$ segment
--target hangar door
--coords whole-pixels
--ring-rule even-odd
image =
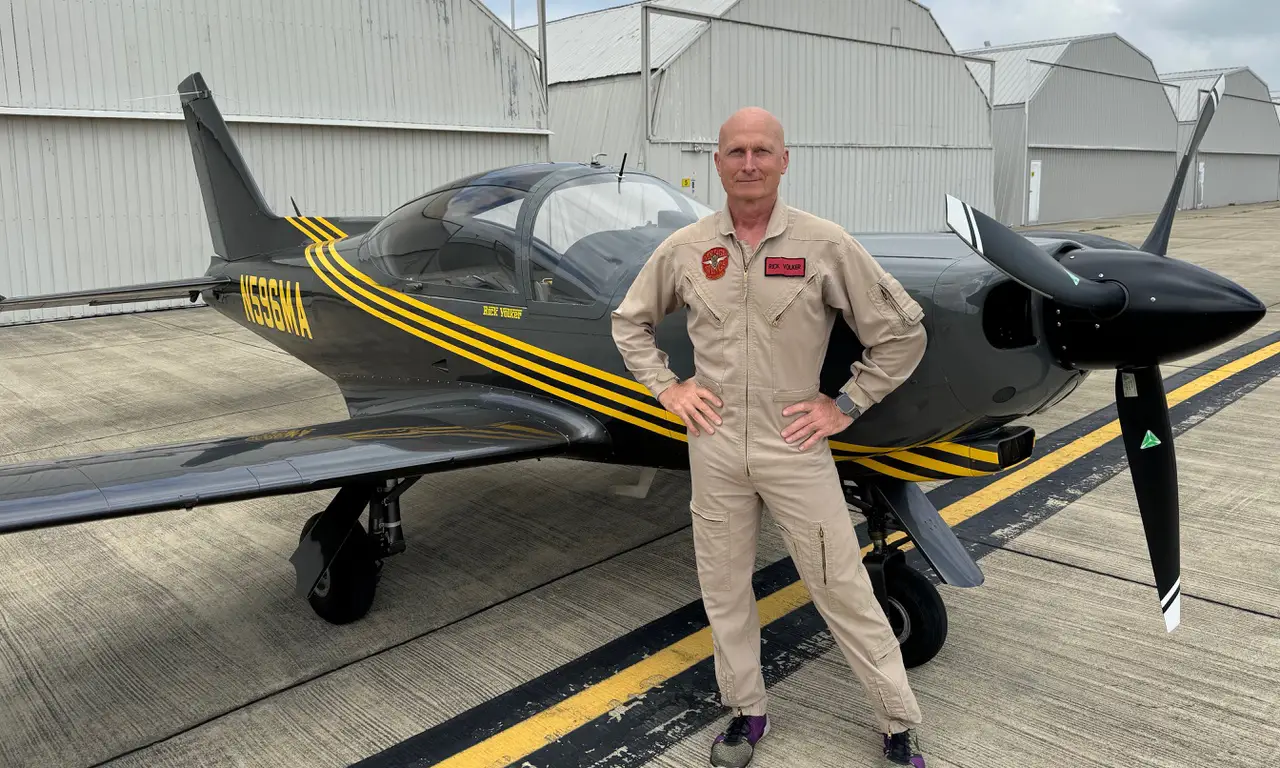
[[[780,191],[786,201],[856,231],[936,231],[945,227],[945,194],[954,194],[985,210],[993,209],[993,158],[990,114],[981,88],[962,57],[948,51],[934,26],[887,17],[858,31],[876,42],[842,36],[857,24],[833,19],[823,35],[777,28],[784,20],[764,17],[777,13],[775,4],[743,3],[734,10],[742,17],[714,19],[651,6],[642,15],[642,68],[647,40],[651,64],[664,66],[653,78],[648,111],[646,168],[716,209],[724,204],[724,192],[713,162],[720,126],[729,115],[745,105],[759,105],[782,120],[791,161]],[[785,21],[790,27],[815,22],[805,17],[804,2]],[[687,25],[675,35],[671,24]],[[657,58],[680,51],[671,60]],[[882,20],[888,35],[877,31]]]
[[[1277,186],[1280,175],[1280,157],[1272,155],[1213,153],[1201,152],[1198,159],[1203,163],[1203,180],[1200,207],[1211,207],[1274,201],[1280,198],[1280,190]]]

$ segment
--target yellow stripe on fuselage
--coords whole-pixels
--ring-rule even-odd
[[[688,442],[682,419],[664,408],[620,394],[497,347],[464,332],[433,321],[431,317],[442,319],[473,334],[482,335],[540,358],[650,396],[649,390],[640,383],[557,354],[473,322],[376,282],[341,256],[334,244],[348,235],[322,216],[285,218],[316,245],[307,247],[307,261],[315,273],[332,289],[362,311],[456,354],[570,401],[670,438]],[[992,474],[907,452],[901,447],[874,447],[829,440],[837,461],[854,461],[887,476],[924,483],[935,479],[904,471],[870,459],[868,455],[888,455],[956,477]],[[499,362],[445,341],[445,335],[474,349],[564,384],[670,423],[675,429],[620,411],[602,403],[573,394],[544,381],[517,372]],[[961,456],[972,456],[995,463],[999,459],[995,453],[946,441],[928,445]],[[374,306],[423,326],[438,335],[410,326]]]

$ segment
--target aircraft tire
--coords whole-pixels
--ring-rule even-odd
[[[360,620],[371,608],[375,595],[380,570],[374,546],[360,520],[355,520],[351,534],[333,562],[322,577],[308,601],[314,612],[327,622],[338,626]],[[301,530],[300,541],[319,517],[319,512],[308,519]]]
[[[905,667],[912,668],[925,664],[939,652],[945,642],[948,626],[946,607],[937,589],[923,573],[905,565],[891,570],[886,581],[886,594],[888,602],[886,613],[894,630],[898,635]]]

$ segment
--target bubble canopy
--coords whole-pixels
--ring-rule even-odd
[[[678,229],[714,212],[656,176],[628,172],[619,180],[616,170],[577,164],[548,163],[514,167],[472,176],[431,192],[392,212],[370,231],[359,248],[359,258],[426,293],[504,303],[545,302],[562,305],[593,306],[612,298],[619,279],[643,262],[663,240]]]

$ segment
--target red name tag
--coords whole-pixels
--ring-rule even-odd
[[[798,258],[768,257],[765,261],[765,276],[805,276],[805,258]]]

